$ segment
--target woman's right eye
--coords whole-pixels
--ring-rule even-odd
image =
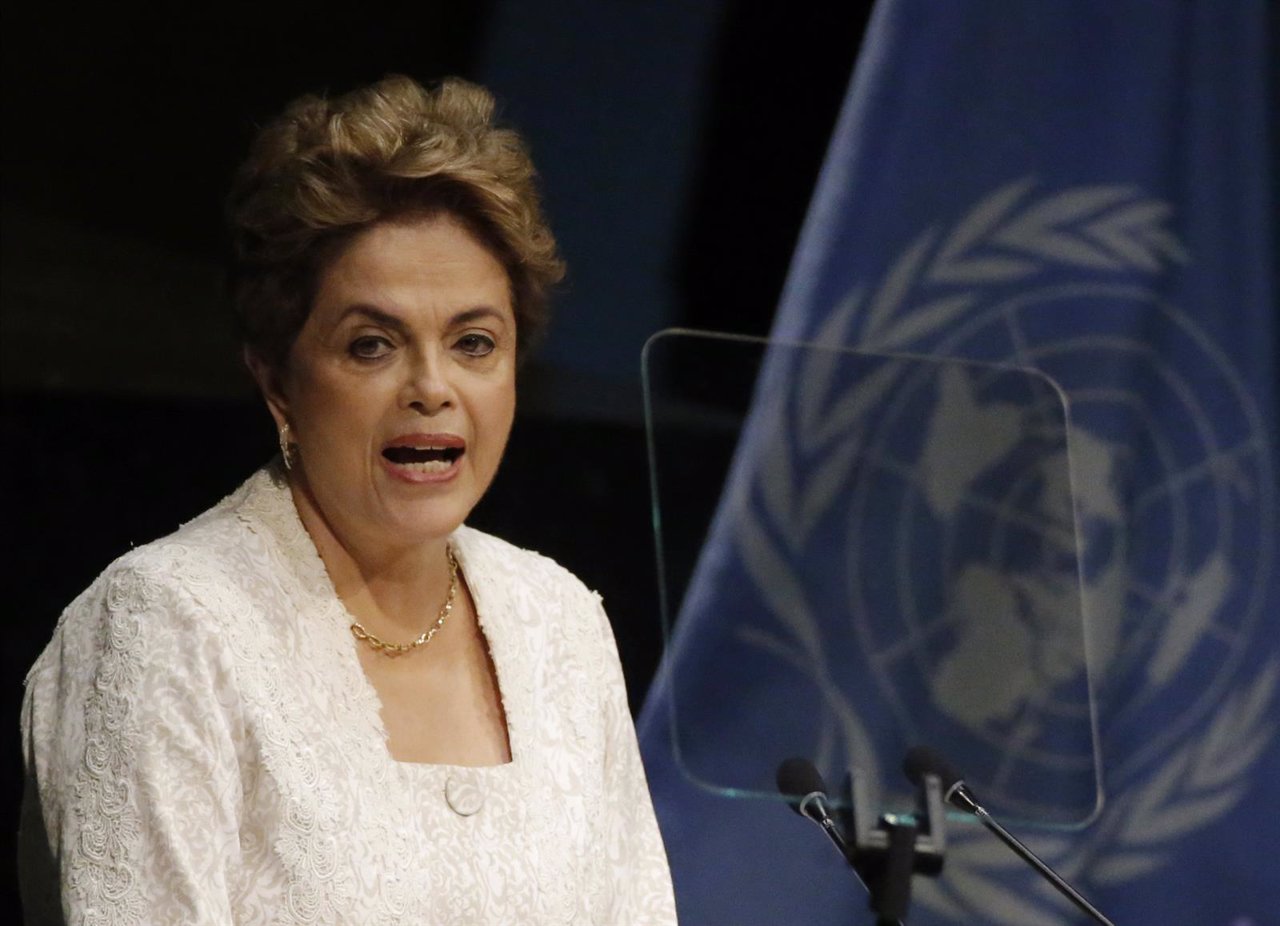
[[[390,352],[392,346],[387,339],[379,336],[366,335],[354,339],[349,346],[349,352],[354,358],[364,360],[375,360]]]

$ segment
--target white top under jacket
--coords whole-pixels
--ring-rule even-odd
[[[133,550],[114,563],[63,613],[51,642],[28,675],[22,721],[28,783],[20,842],[28,923],[113,924],[595,924],[625,926],[675,923],[671,880],[636,744],[612,633],[598,597],[553,561],[463,526],[452,541],[491,651],[507,720],[512,762],[483,768],[401,763],[390,756],[376,692],[361,669],[346,613],[278,472],[265,468],[227,499],[169,537]]]

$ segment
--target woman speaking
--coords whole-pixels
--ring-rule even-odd
[[[644,924],[676,921],[670,878],[637,749],[612,634],[598,597],[557,564],[463,525],[498,469],[513,420],[517,366],[544,324],[548,290],[563,271],[537,202],[532,166],[517,135],[493,124],[490,94],[456,79],[429,91],[395,76],[338,99],[302,98],[261,131],[234,184],[228,207],[236,251],[232,293],[245,357],[279,431],[280,457],[222,502],[172,535],[123,555],[67,609],[27,681],[23,726],[28,783],[21,834],[24,900],[29,922],[116,924],[239,923]]]

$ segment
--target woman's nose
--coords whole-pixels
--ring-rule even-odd
[[[444,360],[433,353],[429,353],[416,359],[410,366],[403,391],[403,404],[424,414],[431,415],[452,406],[454,402],[453,386],[449,379]]]

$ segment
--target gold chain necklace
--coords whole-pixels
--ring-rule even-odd
[[[358,621],[353,621],[350,627],[352,633],[357,639],[367,644],[376,651],[389,656],[398,656],[428,644],[442,627],[452,610],[457,590],[458,563],[451,548],[446,547],[446,553],[450,570],[450,580],[446,598],[434,623],[414,640],[408,643],[393,643],[383,640],[370,632]]]

